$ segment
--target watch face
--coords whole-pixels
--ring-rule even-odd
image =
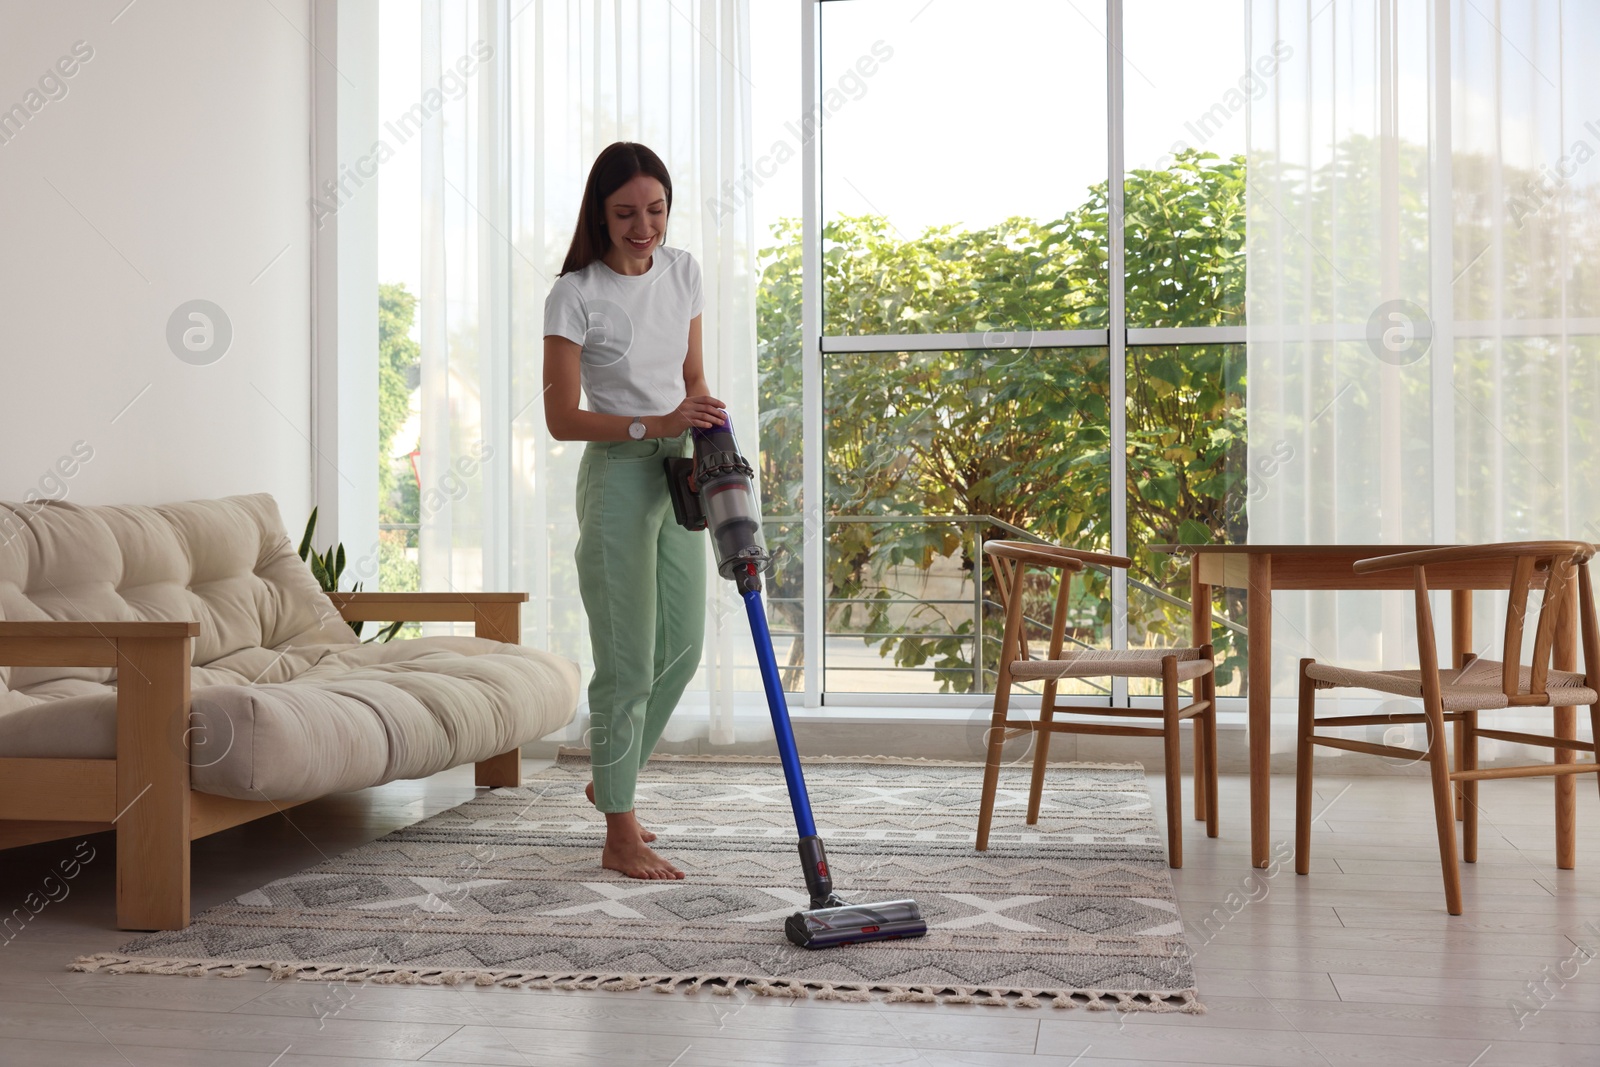
[[[635,419],[629,426],[629,433],[632,438],[636,440],[642,440],[645,435],[645,427],[641,420]]]

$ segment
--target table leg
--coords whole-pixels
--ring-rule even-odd
[[[1452,614],[1452,664],[1457,670],[1465,666],[1466,658],[1472,653],[1472,591],[1468,589],[1452,590],[1451,598]],[[1458,770],[1466,768],[1466,729],[1464,723],[1458,722],[1455,727],[1455,766]],[[1464,782],[1455,782],[1455,804],[1458,822],[1465,819],[1466,789]]]
[[[1190,556],[1191,612],[1191,642],[1196,648],[1211,643],[1211,586],[1200,580],[1200,557],[1195,554]],[[1197,716],[1192,729],[1192,738],[1195,748],[1194,808],[1196,820],[1206,820],[1208,816],[1206,790],[1207,770],[1204,752],[1205,747],[1200,720]]]
[[[1270,553],[1249,553],[1248,623],[1249,633],[1248,673],[1249,683],[1248,716],[1248,739],[1250,758],[1251,861],[1254,868],[1265,868],[1268,864],[1270,827],[1270,762],[1272,677],[1271,644],[1272,614],[1272,563]]]
[[[1556,854],[1558,869],[1569,870],[1575,869],[1576,775],[1566,774],[1555,777]],[[1576,668],[1577,596],[1569,595],[1566,599],[1557,627],[1554,643],[1554,666],[1556,670],[1570,671]],[[1556,707],[1554,711],[1554,736],[1561,738],[1576,737],[1576,709],[1572,707]],[[1575,762],[1576,750],[1557,748],[1553,760],[1558,764]]]

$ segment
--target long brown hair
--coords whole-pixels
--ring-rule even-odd
[[[611,245],[605,217],[605,199],[641,173],[659,180],[664,190],[669,220],[672,202],[672,183],[666,167],[656,153],[640,143],[621,141],[608,145],[597,157],[588,176],[572,241],[559,276],[581,270],[602,257]]]

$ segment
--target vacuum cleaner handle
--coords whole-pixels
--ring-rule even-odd
[[[798,833],[801,838],[815,838],[817,834],[780,678],[777,669],[766,616],[759,589],[751,589],[742,592],[751,629],[780,757],[788,787]]]
[[[777,668],[759,587],[742,592],[746,606],[772,722],[800,840],[798,846],[804,876],[813,909],[839,906],[843,904],[834,894],[832,881],[822,840],[817,833],[785,698]]]

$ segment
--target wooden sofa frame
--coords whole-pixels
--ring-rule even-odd
[[[190,922],[190,842],[245,822],[282,812],[293,804],[237,799],[198,792],[190,788],[191,641],[199,634],[198,622],[0,621],[0,666],[113,667],[117,669],[116,759],[0,758],[0,849],[112,830],[116,832],[116,907],[118,928],[130,930],[177,930]],[[528,599],[527,593],[330,593],[345,621],[472,621],[478,637],[520,644],[520,605]],[[475,764],[478,786],[507,787],[521,784],[520,751],[515,748]]]

